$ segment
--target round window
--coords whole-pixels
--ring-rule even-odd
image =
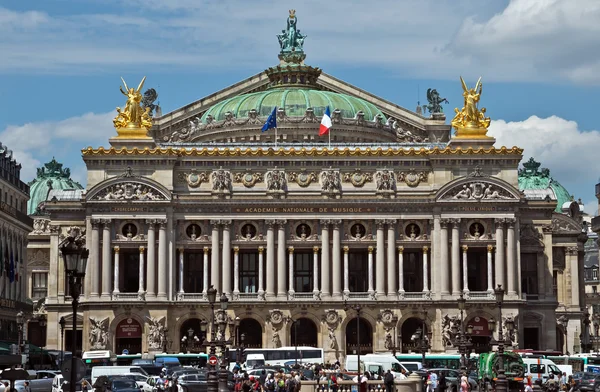
[[[305,223],[300,223],[296,228],[296,236],[300,238],[306,238],[310,236],[311,234],[311,227]]]
[[[246,239],[251,239],[256,237],[257,231],[256,226],[252,224],[249,223],[244,225],[241,228],[241,236]]]
[[[469,232],[472,237],[479,238],[483,235],[485,234],[485,227],[480,223],[476,222],[471,224],[469,228]]]
[[[420,236],[420,228],[417,224],[411,223],[406,226],[405,231],[405,235],[410,238],[416,238]]]
[[[132,223],[128,223],[123,226],[122,231],[122,235],[128,238],[132,238],[136,236],[138,232],[137,226]]]
[[[194,240],[199,237],[202,233],[201,231],[201,227],[197,224],[191,224],[187,227],[186,232],[187,236],[191,239]]]
[[[351,226],[350,233],[353,238],[359,239],[364,237],[366,233],[366,230],[364,225],[359,223],[355,223],[352,227]]]

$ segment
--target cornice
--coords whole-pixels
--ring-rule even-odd
[[[460,147],[454,148],[449,147],[441,148],[437,147],[429,148],[423,147],[419,149],[412,148],[392,147],[384,148],[380,147],[330,148],[283,147],[275,148],[271,147],[243,148],[233,146],[229,148],[178,148],[172,147],[151,149],[147,148],[135,148],[131,149],[123,148],[117,149],[113,147],[109,148],[101,147],[97,149],[90,147],[82,150],[82,156],[87,157],[116,156],[151,156],[174,157],[284,157],[341,157],[345,156],[386,157],[417,156],[468,156],[477,155],[481,156],[508,155],[522,156],[523,149],[516,147],[508,148],[503,146],[499,148],[492,147],[487,149],[470,147],[465,149]]]

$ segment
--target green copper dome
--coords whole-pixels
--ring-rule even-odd
[[[527,162],[523,163],[524,168],[519,170],[518,179],[519,189],[525,193],[526,197],[539,198],[544,199],[547,195],[552,200],[557,200],[556,212],[562,212],[562,208],[564,204],[573,200],[570,193],[558,182],[551,177],[549,169],[545,168],[539,169],[541,164],[536,162],[532,156]]]
[[[226,112],[231,112],[235,118],[247,118],[250,111],[254,109],[260,117],[266,117],[272,112],[273,107],[284,108],[288,117],[304,117],[307,108],[313,108],[315,116],[322,116],[329,105],[330,111],[340,110],[343,118],[355,118],[358,112],[363,111],[365,121],[373,121],[378,114],[385,120],[383,113],[374,105],[362,99],[344,94],[320,90],[289,87],[272,88],[264,91],[236,96],[221,102],[208,109],[202,117],[202,122],[206,123],[206,119],[210,114],[215,122],[224,120]]]
[[[28,184],[30,187],[30,199],[28,202],[27,211],[28,215],[35,214],[38,206],[41,202],[46,201],[48,195],[51,189],[57,190],[78,189],[84,189],[78,182],[74,181],[70,178],[70,169],[66,168],[63,169],[63,165],[59,163],[53,158],[50,162],[46,163],[43,167],[37,169],[37,177]]]

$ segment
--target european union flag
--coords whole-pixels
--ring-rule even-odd
[[[270,114],[262,128],[263,132],[268,130],[272,128],[277,128],[276,115],[277,111],[277,107],[274,107],[272,113]]]

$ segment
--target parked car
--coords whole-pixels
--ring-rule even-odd
[[[115,377],[111,379],[111,392],[140,392],[140,390],[136,383],[133,379],[125,377]]]
[[[156,380],[157,380],[161,377],[159,376],[149,376],[147,380],[146,384],[147,385],[142,388],[143,392],[152,392],[156,391]]]
[[[574,389],[576,390],[578,389],[584,374],[586,373],[582,372],[575,372],[572,376],[575,383],[576,384]]]
[[[580,382],[579,387],[579,391],[592,391],[596,392],[600,391],[600,374],[596,373],[585,372]]]
[[[184,374],[178,377],[178,383],[182,391],[183,392],[207,392],[207,372],[200,373],[199,371],[195,373],[190,373]]]

